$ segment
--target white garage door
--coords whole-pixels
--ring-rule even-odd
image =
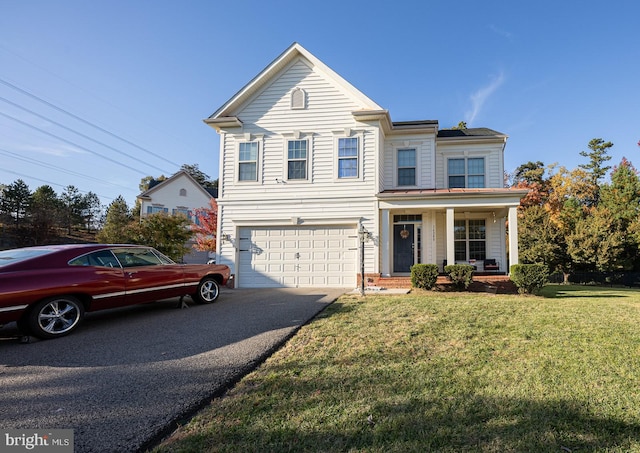
[[[239,287],[355,287],[357,270],[357,232],[354,227],[334,226],[317,226],[311,227],[293,226],[282,227],[241,228],[239,232],[239,261],[237,281]]]

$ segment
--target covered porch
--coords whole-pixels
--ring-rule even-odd
[[[521,199],[528,191],[509,189],[435,189],[429,190],[386,191],[378,194],[379,233],[379,272],[382,277],[408,276],[412,265],[418,263],[436,264],[442,273],[446,264],[469,264],[474,266],[478,273],[508,274],[510,266],[518,262],[517,209]]]

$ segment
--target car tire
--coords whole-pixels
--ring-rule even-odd
[[[199,283],[196,294],[192,294],[192,298],[196,304],[207,304],[212,303],[218,298],[220,290],[217,282],[214,278],[210,277],[206,277]]]
[[[49,339],[64,336],[70,333],[79,325],[83,318],[84,314],[84,306],[78,299],[72,296],[58,296],[45,299],[33,306],[29,311],[27,315],[26,322],[31,335],[43,339]]]

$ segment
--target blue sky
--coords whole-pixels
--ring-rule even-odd
[[[174,174],[182,164],[196,164],[212,178],[218,177],[219,136],[202,122],[295,41],[299,43],[390,113],[393,121],[435,119],[445,129],[464,121],[471,127],[488,127],[509,135],[504,166],[509,173],[524,162],[539,160],[572,168],[587,161],[579,154],[593,137],[613,142],[611,165],[619,163],[623,156],[640,168],[640,25],[640,3],[634,0],[604,2],[430,1],[195,1],[140,1],[0,0],[0,185],[23,179],[32,190],[49,183],[59,194],[67,184],[99,195],[105,205],[121,194],[132,206],[142,177]]]

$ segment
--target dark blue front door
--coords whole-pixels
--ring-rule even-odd
[[[409,273],[411,267],[414,263],[414,224],[400,224],[398,225],[394,225],[394,273]]]

